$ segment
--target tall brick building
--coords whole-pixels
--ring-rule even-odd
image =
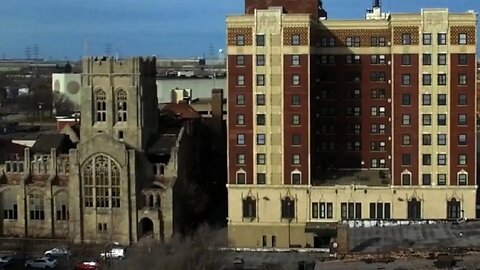
[[[327,225],[350,220],[406,220],[475,218],[476,174],[476,141],[475,130],[476,106],[476,16],[474,12],[452,13],[445,9],[423,9],[420,13],[402,14],[382,14],[379,1],[375,1],[374,6],[362,20],[329,20],[321,2],[314,0],[296,1],[252,1],[246,0],[246,14],[227,17],[228,121],[228,153],[229,237],[231,246],[254,247],[322,246],[336,235],[325,233]]]

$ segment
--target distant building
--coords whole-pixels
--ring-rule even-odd
[[[77,106],[77,111],[80,104],[82,91],[81,90],[81,74],[67,73],[52,73],[52,90],[59,93],[63,95],[70,100],[73,104]]]
[[[458,218],[475,218],[476,176],[476,49],[477,17],[475,12],[453,13],[445,9],[423,9],[420,13],[386,14],[381,12],[379,1],[367,12],[365,20],[328,20],[319,0],[297,1],[254,1],[246,0],[246,14],[227,17],[228,123],[228,230],[230,245],[236,247],[325,247],[337,237],[335,229],[338,223],[396,222],[402,220],[454,220]]]

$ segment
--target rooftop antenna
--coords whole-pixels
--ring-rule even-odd
[[[373,3],[373,7],[376,8],[380,8],[381,6],[381,0],[374,0]]]

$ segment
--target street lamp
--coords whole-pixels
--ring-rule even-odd
[[[39,102],[41,103],[38,103],[38,107],[40,115],[40,125],[39,130],[41,130],[41,128],[43,121],[43,113],[42,109],[43,107],[43,103]]]

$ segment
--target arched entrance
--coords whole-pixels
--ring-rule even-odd
[[[153,238],[153,232],[154,228],[153,223],[151,219],[145,217],[140,220],[138,230],[138,239],[142,238],[143,237],[148,236]]]

